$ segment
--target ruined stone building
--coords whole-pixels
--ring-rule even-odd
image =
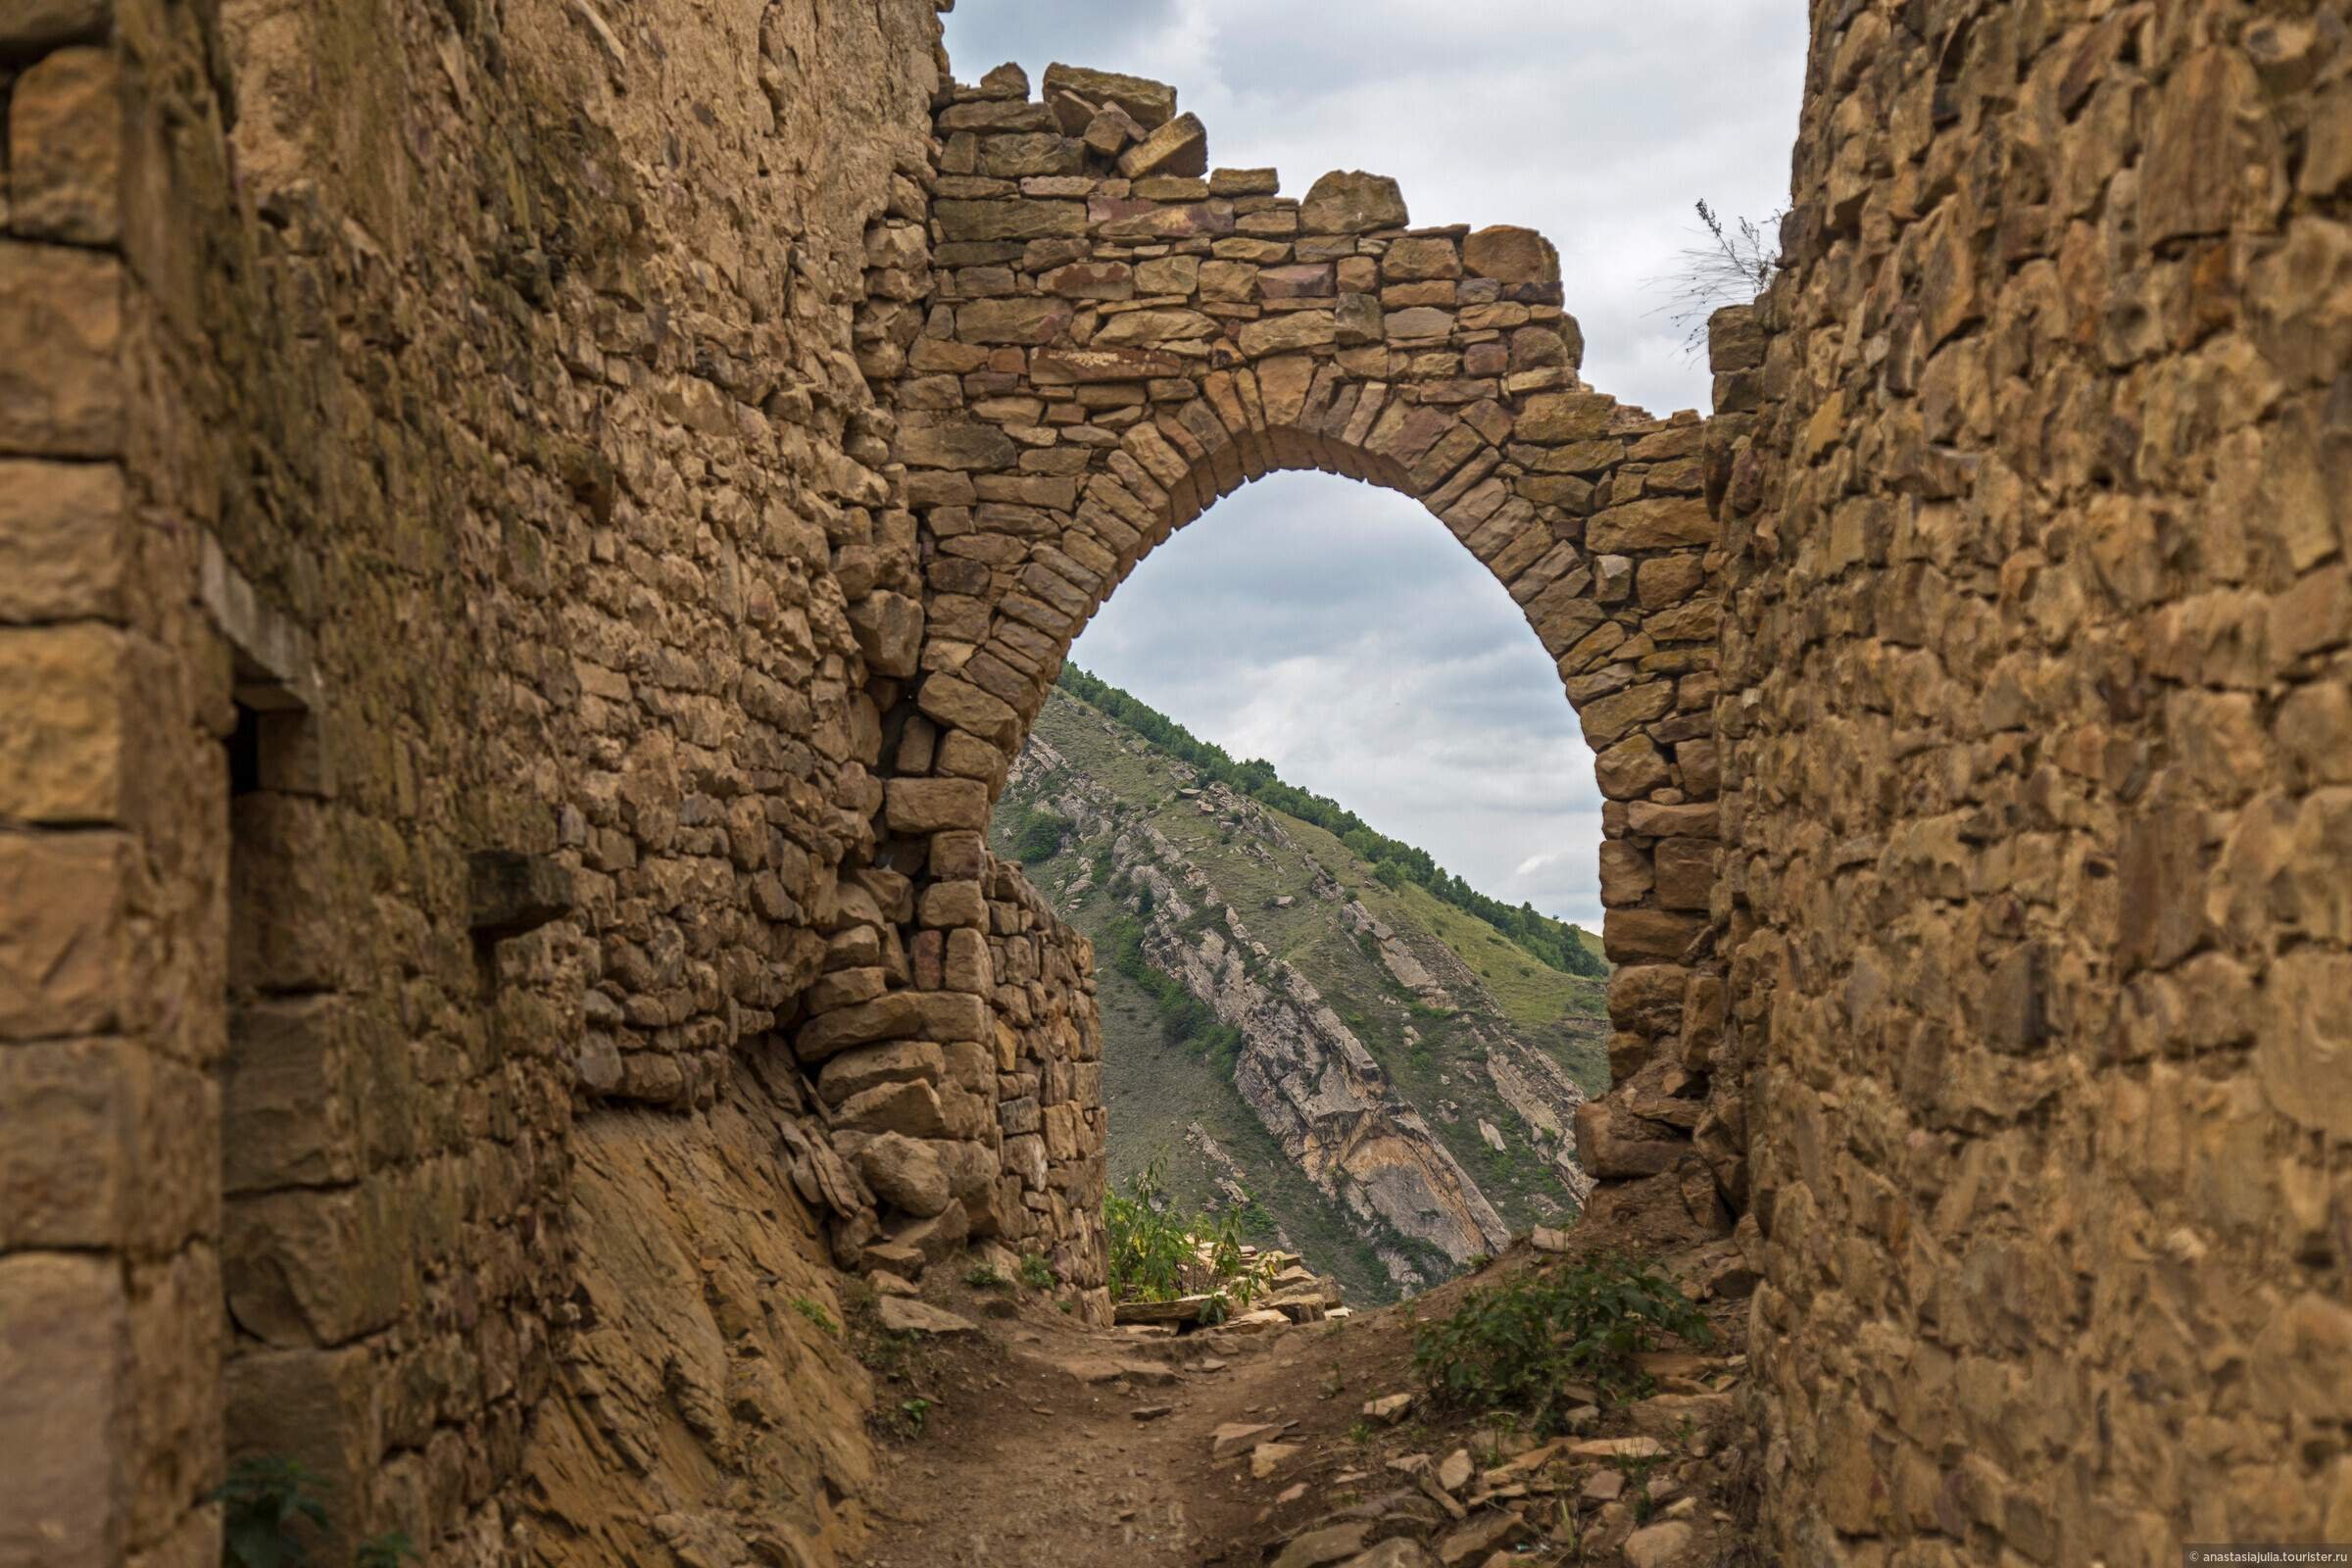
[[[1653,420],[1582,381],[1573,283],[1531,231],[1435,227],[1381,176],[1211,166],[1205,129],[1159,84],[1076,71],[953,85],[923,0],[11,0],[0,33],[0,1566],[212,1565],[225,1454],[298,1453],[335,1483],[346,1538],[398,1524],[445,1563],[661,1563],[754,1482],[781,1561],[833,1561],[861,1520],[864,1373],[782,1306],[845,1270],[993,1236],[1099,1288],[1102,1129],[1091,953],[981,841],[990,800],[1078,628],[1152,546],[1253,475],[1315,466],[1416,495],[1524,607],[1600,760],[1615,1091],[1579,1117],[1595,1221],[1741,1238],[1753,1256],[1761,1540],[1777,1562],[2160,1565],[2186,1540],[2352,1538],[2352,34],[2330,0],[1817,0],[1783,270],[1757,306],[1715,320],[1713,415]]]

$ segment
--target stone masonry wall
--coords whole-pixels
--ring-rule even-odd
[[[1595,754],[1604,796],[1604,941],[1621,969],[1611,992],[1617,1096],[1579,1114],[1579,1143],[1589,1169],[1613,1178],[1664,1177],[1682,1225],[1720,1231],[1730,1217],[1690,1133],[1707,1117],[1703,1054],[1694,1071],[1679,1043],[1688,991],[1719,997],[1707,953],[1716,845],[1714,522],[1702,491],[1703,425],[1692,415],[1657,421],[1585,386],[1552,247],[1526,228],[1412,228],[1395,181],[1363,173],[1326,174],[1300,199],[1281,196],[1273,170],[1209,168],[1205,130],[1163,83],[1054,66],[1037,102],[1012,66],[942,97],[931,220],[879,230],[874,258],[925,282],[894,287],[895,317],[864,352],[869,374],[897,376],[903,457],[924,570],[912,681],[883,719],[888,779],[881,859],[916,875],[921,942],[944,930],[950,948],[989,917],[960,837],[978,829],[1075,635],[1149,550],[1245,481],[1282,468],[1322,468],[1413,494],[1496,575],[1554,660]],[[937,1028],[921,995],[876,998],[844,1028],[880,1038]],[[820,1018],[801,1036],[804,1055],[835,1050],[836,1024]]]
[[[2352,46],[2339,6],[1917,1],[1817,5],[1785,271],[1764,300],[1756,368],[1718,381],[1757,411],[1726,466],[1725,815],[1731,851],[1718,920],[1731,964],[1729,1054],[1745,1077],[1753,1196],[1767,1268],[1751,1340],[1764,1385],[1766,1557],[1807,1563],[2172,1565],[2182,1542],[2352,1540]]]
[[[860,1374],[822,1351],[785,1298],[831,1290],[826,1226],[874,1202],[831,1150],[779,1034],[853,927],[878,945],[888,877],[865,878],[894,662],[872,628],[920,585],[886,409],[858,367],[871,224],[923,219],[938,24],[930,6],[529,0],[38,0],[0,12],[7,154],[0,240],[0,1564],[215,1563],[220,1510],[199,1502],[233,1455],[299,1456],[324,1477],[337,1562],[359,1535],[402,1529],[438,1561],[659,1562],[726,1527],[728,1479],[757,1469],[785,1558],[831,1561],[858,1525]]]

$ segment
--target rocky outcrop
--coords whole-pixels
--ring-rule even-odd
[[[1302,826],[1221,784],[1200,782],[1195,771],[1074,697],[1055,694],[1049,722],[1034,733],[1008,773],[1005,809],[1040,813],[1058,825],[1067,867],[1053,895],[1066,906],[1105,899],[1141,927],[1141,956],[1236,1034],[1230,1084],[1286,1158],[1331,1200],[1399,1289],[1422,1286],[1505,1244],[1512,1226],[1430,1117],[1467,1129],[1467,1153],[1531,1152],[1555,1177],[1564,1196],[1580,1201],[1592,1184],[1573,1156],[1572,1122],[1586,1096],[1552,1055],[1514,1030],[1470,965],[1437,940],[1392,927],[1342,885],[1298,836]],[[1258,897],[1268,920],[1299,906],[1329,911],[1326,930],[1376,958],[1378,976],[1423,1012],[1401,1024],[1407,1050],[1440,1018],[1448,1026],[1447,1098],[1424,1102],[1410,1098],[1306,973],[1262,939],[1221,879],[1298,874],[1300,893]],[[1185,1130],[1189,1147],[1214,1150],[1217,1189],[1238,1200],[1251,1187],[1244,1167],[1196,1123]],[[1152,816],[1154,809],[1214,823],[1215,856],[1190,850]],[[1154,783],[1147,790],[1084,760],[1102,755],[1149,764]],[[1481,1107],[1465,1121],[1457,1100],[1466,1095]]]
[[[1235,1085],[1284,1151],[1323,1190],[1341,1199],[1357,1217],[1433,1248],[1457,1263],[1497,1250],[1508,1241],[1508,1227],[1459,1162],[1439,1143],[1420,1114],[1398,1100],[1377,1060],[1294,966],[1271,956],[1229,906],[1222,906],[1223,932],[1212,927],[1188,936],[1185,923],[1213,890],[1183,885],[1181,862],[1161,836],[1147,828],[1120,847],[1137,858],[1128,869],[1138,883],[1153,889],[1146,950],[1151,959],[1242,1034],[1243,1045],[1235,1069]]]

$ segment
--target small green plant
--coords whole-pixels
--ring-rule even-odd
[[[795,1296],[789,1302],[792,1309],[829,1336],[839,1337],[842,1328],[821,1303],[807,1296]]]
[[[964,1276],[965,1284],[975,1289],[986,1289],[1003,1288],[1010,1283],[1005,1276],[991,1264],[982,1262],[971,1267]]]
[[[1186,1294],[1188,1286],[1204,1288],[1221,1283],[1221,1294],[1245,1306],[1254,1294],[1255,1282],[1243,1276],[1243,1215],[1238,1207],[1217,1215],[1180,1216],[1175,1210],[1162,1185],[1160,1160],[1154,1158],[1120,1190],[1106,1195],[1104,1204],[1110,1287],[1114,1299],[1165,1301]]]
[[[897,1407],[900,1424],[906,1436],[911,1439],[920,1437],[926,1427],[929,1413],[933,1406],[933,1401],[918,1396],[902,1400]]]
[[[1468,1292],[1452,1316],[1421,1324],[1415,1330],[1414,1362],[1439,1403],[1468,1410],[1523,1412],[1535,1433],[1555,1432],[1569,1405],[1562,1385],[1589,1384],[1610,1402],[1641,1396],[1651,1385],[1634,1359],[1667,1333],[1698,1345],[1712,1343],[1712,1330],[1696,1306],[1667,1279],[1642,1263],[1613,1252],[1560,1267],[1546,1275],[1524,1275]]]
[[[1058,1282],[1052,1265],[1041,1254],[1027,1254],[1022,1257],[1019,1267],[1021,1284],[1030,1290],[1043,1291],[1053,1289]]]
[[[309,1559],[299,1526],[306,1521],[314,1530],[324,1531],[329,1524],[325,1506],[316,1494],[323,1480],[295,1460],[276,1455],[243,1458],[231,1466],[225,1479],[205,1499],[223,1505],[223,1557],[226,1568],[304,1568]]]
[[[404,1562],[422,1560],[406,1532],[389,1531],[368,1539],[359,1544],[355,1551],[354,1568],[400,1568]]]
[[[1369,1444],[1375,1436],[1374,1429],[1368,1421],[1359,1418],[1348,1430],[1347,1435],[1348,1441],[1359,1446]]]
[[[1649,1477],[1669,1455],[1662,1453],[1642,1456],[1620,1456],[1613,1464],[1624,1480],[1636,1524],[1646,1524],[1651,1516],[1656,1503],[1648,1492]]]

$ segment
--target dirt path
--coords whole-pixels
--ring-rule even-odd
[[[1410,1362],[1413,1317],[1448,1311],[1468,1280],[1400,1306],[1249,1336],[1219,1330],[1162,1340],[1083,1328],[1039,1298],[956,1288],[935,1298],[974,1330],[924,1341],[879,1389],[886,1415],[907,1398],[927,1399],[919,1432],[903,1435],[891,1449],[863,1568],[1252,1568],[1270,1561],[1343,1564],[1394,1535],[1405,1538],[1368,1560],[1387,1568],[1484,1563],[1505,1545],[1538,1552],[1511,1562],[1639,1562],[1682,1568],[1742,1560],[1731,1523],[1742,1452],[1722,1437],[1743,1357],[1730,1338],[1710,1357],[1663,1356],[1657,1396],[1614,1411],[1604,1426],[1543,1446],[1504,1427],[1423,1418],[1418,1407],[1395,1425],[1366,1418],[1366,1402],[1416,1389]],[[1307,1532],[1336,1530],[1336,1555],[1281,1546]],[[1218,1432],[1246,1426],[1268,1429],[1230,1439],[1219,1457]],[[1728,1329],[1745,1303],[1725,1303],[1720,1316]],[[1594,1450],[1632,1444],[1622,1461]]]
[[[1212,1456],[1219,1426],[1266,1425],[1263,1441],[1329,1437],[1333,1417],[1343,1431],[1361,1403],[1319,1397],[1320,1348],[1339,1336],[1369,1342],[1378,1332],[1319,1325],[1247,1338],[1218,1333],[1158,1340],[1089,1331],[1047,1313],[1027,1311],[1013,1320],[978,1318],[980,1333],[943,1342],[910,1385],[934,1392],[921,1431],[895,1449],[880,1511],[885,1528],[864,1561],[871,1568],[959,1568],[1015,1563],[1060,1568],[1119,1563],[1126,1568],[1187,1568],[1225,1560],[1238,1549],[1251,1562],[1275,1499],[1298,1479],[1288,1467],[1262,1480],[1250,1474],[1251,1443],[1221,1463]]]

